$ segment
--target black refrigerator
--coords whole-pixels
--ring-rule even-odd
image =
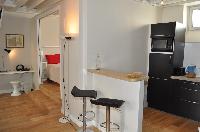
[[[180,23],[175,22],[171,22],[169,23],[164,23],[152,24],[151,27],[151,52],[149,55],[149,70],[148,74],[149,78],[148,83],[147,96],[148,106],[154,108],[168,112],[172,111],[171,110],[170,102],[171,100],[170,96],[171,94],[171,81],[174,81],[173,80],[169,78],[172,76],[174,68],[183,66],[185,39],[185,29],[179,28],[185,26],[180,26]]]

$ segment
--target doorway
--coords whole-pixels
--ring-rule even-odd
[[[61,112],[63,113],[67,112],[68,114],[68,110],[66,105],[64,105],[65,103],[68,99],[68,93],[67,88],[69,85],[69,79],[68,70],[69,70],[68,66],[69,50],[69,46],[66,41],[65,37],[62,37],[60,32],[62,21],[61,23],[60,14],[60,6],[58,6],[49,11],[44,13],[39,16],[38,15],[37,24],[37,41],[38,47],[37,45],[38,55],[37,59],[38,61],[38,72],[37,70],[38,82],[40,86],[44,81],[49,80],[58,84],[59,84],[60,97],[62,101],[61,104]],[[52,60],[52,56],[57,59],[59,58],[60,63],[54,64],[48,64],[53,62],[48,62],[47,58],[48,55]],[[51,25],[49,24],[53,22],[48,22],[48,19],[53,19],[54,23]],[[44,32],[42,28],[46,27],[48,31]],[[57,61],[55,60],[53,59],[53,61]]]
[[[60,55],[61,51],[60,44],[59,38],[60,40],[59,26],[60,25],[59,22],[60,18],[58,10],[44,17],[39,20],[39,45],[40,57],[41,57],[39,62],[40,68],[39,70],[40,78],[39,77],[41,84],[47,80],[53,82],[60,84],[60,60]]]

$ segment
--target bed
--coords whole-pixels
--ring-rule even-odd
[[[60,63],[58,64],[47,64],[47,76],[49,80],[56,82],[60,84]]]
[[[54,54],[52,55],[44,55],[46,56],[47,64],[47,70],[46,68],[47,74],[47,78],[50,80],[60,84],[60,54]]]

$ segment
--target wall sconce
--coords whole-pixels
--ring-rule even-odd
[[[5,50],[8,54],[12,51],[9,49],[4,49],[4,52]]]
[[[72,37],[66,36],[65,39],[70,40],[72,39]]]
[[[66,41],[67,40],[71,40],[72,38],[69,33],[65,36]]]

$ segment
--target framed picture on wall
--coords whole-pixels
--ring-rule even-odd
[[[6,34],[6,48],[24,48],[24,35],[20,34]]]

